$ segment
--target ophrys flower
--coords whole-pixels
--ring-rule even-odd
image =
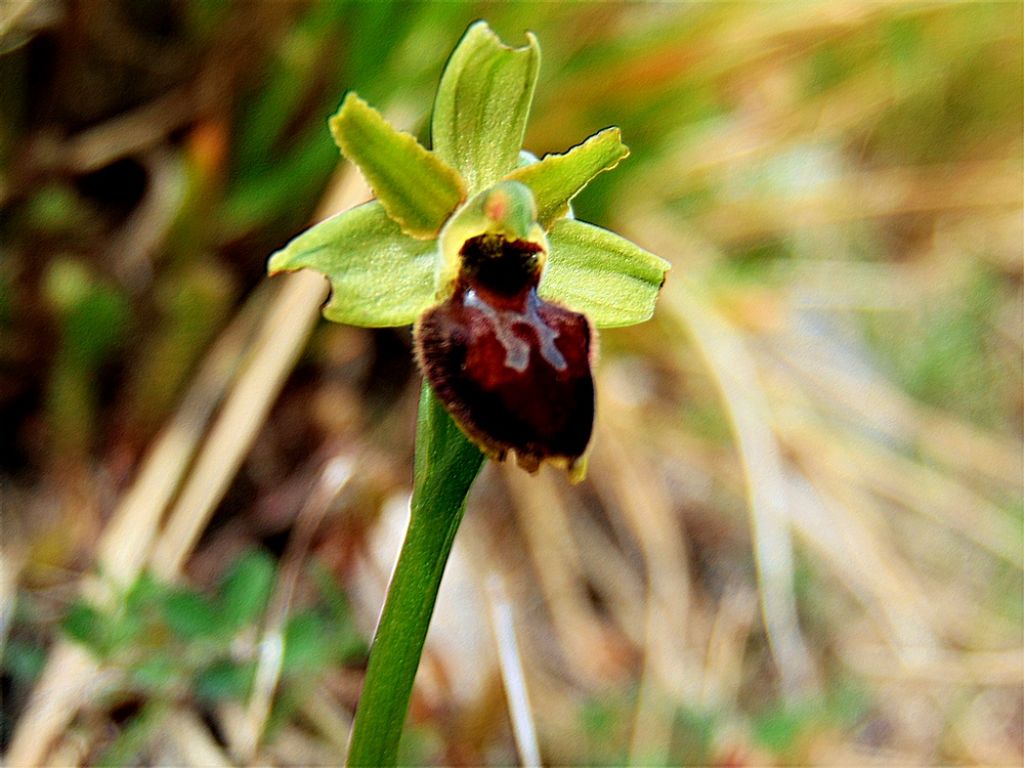
[[[616,127],[601,131],[566,153],[524,163],[521,148],[541,55],[534,37],[518,50],[504,46],[483,21],[472,25],[448,61],[436,98],[432,120],[432,149],[426,149],[409,134],[398,131],[357,95],[350,92],[329,125],[341,152],[361,169],[377,199],[313,226],[270,259],[271,273],[310,267],[328,275],[333,293],[323,312],[328,319],[372,328],[416,323],[417,360],[437,396],[469,437],[488,455],[500,459],[512,450],[522,466],[533,471],[545,459],[566,467],[574,479],[582,476],[594,415],[592,367],[593,327],[623,326],[648,320],[669,264],[616,234],[571,218],[570,200],[596,175],[615,166],[628,154]]]

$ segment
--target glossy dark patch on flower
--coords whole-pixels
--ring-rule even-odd
[[[591,437],[594,414],[594,387],[590,367],[591,331],[587,317],[541,299],[537,294],[542,256],[539,245],[523,241],[508,241],[490,234],[469,240],[462,249],[462,268],[452,297],[423,314],[415,330],[419,363],[436,394],[471,438],[492,456],[501,459],[513,449],[521,466],[532,471],[546,458],[564,462],[569,468],[584,454]]]

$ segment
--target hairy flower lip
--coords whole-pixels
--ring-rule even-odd
[[[569,471],[571,481],[577,482],[585,475],[586,457],[592,435],[595,404],[592,365],[597,338],[588,317],[537,296],[537,275],[525,275],[518,292],[495,296],[476,287],[462,274],[451,297],[427,310],[416,322],[414,334],[417,363],[433,390],[466,435],[488,456],[499,461],[514,452],[519,466],[533,473],[545,462]]]

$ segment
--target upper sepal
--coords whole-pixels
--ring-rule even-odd
[[[314,269],[328,276],[332,289],[330,300],[324,309],[324,316],[331,321],[366,327],[384,327],[410,325],[434,301],[434,268],[436,242],[412,239],[404,234],[398,224],[389,217],[381,203],[374,201],[334,216],[308,229],[270,257],[269,273],[309,268]]]
[[[425,239],[436,236],[444,222],[464,198],[465,191],[459,174],[434,153],[426,149],[410,134],[399,131],[390,125],[381,114],[351,91],[329,123],[334,140],[345,156],[359,167],[376,196],[392,219],[410,236]]]
[[[446,65],[435,101],[432,122],[432,150],[460,173],[466,184],[468,194],[472,195],[493,185],[516,167],[521,148],[540,64],[540,49],[535,37],[528,33],[526,47],[514,48],[504,45],[484,21],[474,24],[468,29]]]
[[[550,255],[539,288],[539,295],[543,298],[556,301],[586,314],[597,327],[618,327],[644,322],[652,316],[657,297],[670,264],[620,236],[596,226],[569,219],[559,219],[548,232]]]

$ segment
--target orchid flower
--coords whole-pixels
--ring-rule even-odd
[[[521,466],[533,472],[543,460],[567,468],[575,481],[584,475],[594,416],[593,356],[596,328],[631,325],[649,319],[669,264],[616,234],[573,218],[570,201],[597,175],[613,168],[629,154],[616,127],[603,130],[563,154],[548,155],[538,161],[521,148],[540,63],[540,49],[532,34],[523,48],[506,47],[483,21],[470,26],[446,66],[434,103],[430,149],[394,127],[355,93],[349,92],[329,125],[342,154],[360,168],[376,199],[314,225],[270,258],[270,273],[312,268],[328,276],[333,292],[323,311],[327,319],[356,326],[383,327],[414,324],[417,359],[429,385],[462,430],[486,455],[501,460],[512,450]]]

